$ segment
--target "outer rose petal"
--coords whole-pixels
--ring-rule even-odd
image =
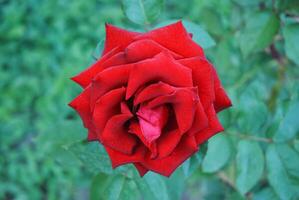
[[[204,53],[201,47],[193,41],[189,34],[188,34],[181,21],[174,23],[164,27],[153,30],[136,37],[135,39],[137,40],[144,39],[151,39],[155,41],[164,47],[176,53],[185,57],[189,57],[200,56],[204,57]]]
[[[219,78],[215,69],[212,67],[213,68],[213,72],[215,83],[214,85],[215,89],[215,100],[214,105],[216,112],[219,112],[224,109],[231,106],[232,104],[230,100],[222,86]]]
[[[101,97],[96,103],[95,108],[93,112],[93,120],[94,124],[96,127],[96,131],[98,135],[101,134],[108,120],[113,116],[120,113],[121,111],[121,103],[124,99],[126,89],[123,87],[113,90],[112,90]]]
[[[152,59],[147,59],[142,62],[136,63],[134,67],[131,71],[127,88],[126,99],[129,99],[136,91],[139,87],[151,81],[155,81],[159,80],[170,84],[174,86],[183,87],[188,87],[192,86],[192,74],[191,70],[176,62],[172,57],[167,54],[163,52],[159,54]]]
[[[184,58],[180,55],[175,53],[170,50],[165,48],[154,41],[153,40],[145,39],[143,40],[138,40],[130,44],[125,50],[126,57],[129,63],[130,62],[136,62],[150,58],[151,58],[163,51],[168,51],[173,57],[173,58],[177,59]]]
[[[139,174],[142,178],[148,171],[149,170],[142,165],[143,164],[138,163],[134,163],[135,168],[136,168],[139,173]]]
[[[193,136],[184,135],[175,150],[169,156],[162,159],[151,159],[149,156],[145,157],[144,161],[142,163],[143,166],[150,170],[165,176],[170,176],[174,170],[194,153],[198,150],[198,147],[195,140]]]
[[[126,85],[128,80],[129,74],[132,67],[131,63],[126,65],[123,65],[111,67],[107,69],[106,69],[97,75],[94,79],[91,86],[91,101],[90,106],[92,111],[93,110],[95,103],[98,99],[99,98],[107,92],[113,89],[121,87]]]
[[[213,69],[211,65],[206,59],[199,57],[195,57],[191,58],[178,60],[179,63],[192,69],[193,82],[195,86],[198,86],[198,93],[202,104],[205,110],[206,109],[207,109],[215,99],[214,82],[214,80]]]
[[[117,47],[113,49],[97,61],[88,68],[83,71],[77,75],[71,78],[72,80],[80,85],[84,88],[88,86],[90,83],[93,77],[94,77],[100,72],[104,69],[102,65],[109,59],[120,51],[120,48]]]
[[[193,123],[191,128],[188,130],[188,134],[194,135],[196,133],[204,129],[205,128],[207,128],[209,124],[207,115],[206,114],[202,106],[201,102],[198,102],[196,111],[194,117]]]
[[[106,24],[106,35],[105,46],[103,51],[103,55],[104,55],[112,49],[118,46],[119,46],[121,51],[123,51],[125,47],[133,41],[133,38],[139,35],[140,35],[140,33],[128,31],[124,29],[108,24]]]
[[[197,144],[201,145],[200,144],[206,141],[211,137],[217,133],[223,131],[224,129],[219,121],[214,108],[212,104],[209,109],[208,108],[206,115],[207,113],[209,123],[209,127],[208,127],[201,131],[195,134]]]
[[[68,104],[74,109],[75,109],[80,116],[83,122],[85,128],[86,127],[88,130],[88,140],[96,140],[97,138],[97,136],[95,132],[95,128],[92,122],[91,116],[91,112],[89,107],[90,91],[91,91],[90,87],[88,87],[78,96],[71,102]]]
[[[124,154],[118,151],[116,151],[106,146],[104,146],[111,160],[112,167],[115,168],[121,165],[122,165],[130,163],[137,163],[142,161],[144,157],[146,152],[146,148],[142,145],[138,145],[135,149],[133,153],[133,154],[130,155]]]

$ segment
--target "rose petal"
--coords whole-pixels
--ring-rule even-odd
[[[151,157],[154,158],[157,156],[157,146],[155,142],[149,142],[145,137],[141,129],[139,122],[135,121],[131,121],[129,128],[129,132],[136,135],[148,149],[149,149],[151,153]]]
[[[127,46],[126,50],[125,48],[125,53],[126,57],[129,62],[136,62],[150,58],[151,58],[163,51],[168,51],[173,57],[173,58],[177,59],[184,58],[180,55],[175,53],[170,50],[165,48],[154,41],[153,40],[145,39],[143,40],[138,40],[134,42]]]
[[[155,172],[168,177],[172,174],[174,170],[193,154],[198,150],[198,147],[195,140],[193,136],[184,135],[181,140],[177,147],[173,152],[173,153],[166,157],[162,159],[151,159],[149,155],[147,155],[142,163],[142,165],[146,167],[148,169]]]
[[[160,96],[170,94],[174,92],[174,87],[171,86],[160,81],[160,82],[153,84],[152,84],[147,87],[143,89],[139,92],[137,93],[134,99],[134,105],[136,105],[144,102],[157,97]]]
[[[162,130],[166,123],[168,118],[168,110],[166,106],[160,106],[153,108],[151,108],[144,104],[142,104],[136,114],[137,114],[142,133],[146,140],[150,143],[151,143],[155,140],[161,136]]]
[[[150,107],[154,107],[162,105],[167,103],[171,103],[173,106],[178,126],[182,134],[189,130],[192,125],[194,119],[194,115],[196,110],[196,106],[199,100],[198,97],[197,92],[197,88],[175,88],[174,92],[170,94],[158,97],[149,102],[148,105]]]
[[[149,170],[142,165],[143,164],[138,163],[134,163],[135,168],[136,168],[139,173],[139,174],[142,178],[148,171]]]
[[[171,56],[164,52],[162,52],[156,56],[152,59],[148,59],[141,62],[135,64],[131,71],[129,78],[128,86],[127,88],[126,99],[129,99],[139,87],[151,81],[162,81],[171,85],[180,87],[185,87],[192,86],[192,74],[191,70],[176,62]]]
[[[203,130],[195,134],[197,144],[199,144],[199,145],[206,141],[211,137],[217,133],[218,133],[224,130],[224,129],[219,121],[217,116],[213,105],[211,105],[209,109],[208,109],[206,113],[208,118],[209,124],[209,126]]]
[[[71,78],[74,82],[78,83],[80,86],[84,88],[88,86],[93,78],[94,77],[104,69],[102,66],[107,60],[120,51],[120,48],[117,47],[113,49],[112,48],[110,52],[106,53],[103,57],[98,60],[93,64],[89,67],[77,75]]]
[[[131,43],[136,36],[140,35],[140,33],[128,31],[124,29],[108,24],[106,24],[106,35],[105,44],[103,52],[103,56],[104,55],[112,49],[118,46],[119,46],[121,51],[123,51],[126,46]]]
[[[213,68],[213,72],[215,84],[214,83],[215,91],[215,100],[214,105],[216,112],[219,112],[224,109],[228,107],[232,106],[231,100],[229,98],[222,86],[220,80],[214,67],[211,68]]]
[[[113,89],[121,87],[126,85],[128,80],[129,74],[132,67],[131,63],[126,65],[123,65],[111,67],[107,69],[106,69],[97,75],[92,83],[91,88],[92,89],[91,96],[90,105],[92,111],[94,108],[95,103],[98,99],[99,98],[107,92]]]
[[[181,21],[178,21],[178,22],[153,30],[143,34],[136,37],[135,40],[148,39],[154,40],[155,41],[164,47],[176,53],[185,57],[189,57],[200,56],[204,57],[204,53],[202,49],[199,45],[194,42],[184,27]]]
[[[193,123],[191,128],[189,129],[188,134],[194,135],[196,133],[204,129],[205,128],[207,128],[209,124],[207,115],[206,114],[201,103],[202,102],[198,102],[196,110],[194,117]]]
[[[114,168],[118,167],[118,166],[130,163],[137,163],[142,161],[146,153],[146,148],[142,145],[138,145],[135,149],[133,153],[133,154],[130,155],[121,153],[121,152],[113,150],[113,149],[107,146],[104,146],[110,158],[113,169]]]
[[[120,104],[124,99],[124,97],[126,89],[124,87],[116,89],[110,91],[97,100],[93,113],[93,120],[95,127],[96,125],[96,130],[98,135],[101,134],[107,122],[112,116],[120,113],[120,108],[121,108]]]
[[[127,129],[124,125],[127,121],[133,117],[133,115],[131,114],[118,114],[120,115],[115,115],[109,119],[101,135],[100,134],[100,139],[103,144],[117,151],[119,151],[125,154],[132,154],[134,148],[137,144],[137,140],[136,139],[133,135],[128,133]]]
[[[91,113],[89,105],[90,93],[91,90],[90,87],[85,88],[81,94],[80,94],[74,99],[69,103],[69,106],[73,108],[78,113],[81,118],[83,122],[84,127],[85,127],[89,130],[88,133],[88,138],[89,140],[93,140],[97,138],[95,132],[95,128],[92,121],[91,117]]]
[[[214,82],[214,78],[212,65],[205,59],[200,57],[195,57],[191,58],[178,60],[178,62],[192,70],[193,81],[195,86],[198,86],[198,94],[201,102],[205,110],[206,109],[207,109],[215,99]]]
[[[179,143],[181,139],[182,135],[180,131],[181,130],[176,129],[174,130],[165,131],[157,141],[158,157],[157,159],[164,158],[170,155],[175,149]]]

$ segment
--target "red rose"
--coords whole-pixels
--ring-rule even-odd
[[[97,140],[103,144],[111,160],[113,168],[128,163],[133,163],[142,177],[149,170],[168,176],[183,162],[198,150],[200,145],[215,134],[224,130],[218,120],[216,113],[232,105],[222,86],[214,68],[207,60],[201,47],[192,40],[192,34],[188,34],[181,21],[167,26],[144,33],[131,32],[111,25],[106,25],[106,38],[104,50],[101,59],[72,79],[83,87],[83,92],[71,102],[70,106],[76,110],[81,117],[85,126],[88,130],[88,140]]]

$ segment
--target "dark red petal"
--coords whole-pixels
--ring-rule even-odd
[[[152,99],[162,95],[172,94],[170,93],[174,92],[174,88],[171,86],[160,81],[160,82],[153,84],[150,85],[139,92],[136,95],[134,99],[134,105],[136,105]]]
[[[108,24],[106,24],[106,35],[105,46],[103,51],[103,55],[104,55],[112,49],[119,46],[121,51],[123,51],[125,47],[133,41],[133,38],[139,35],[140,35],[140,33],[128,31],[124,29]]]
[[[112,57],[120,51],[121,50],[117,47],[113,49],[101,58],[98,60],[88,68],[83,71],[77,75],[71,78],[72,80],[80,85],[84,88],[88,86],[90,83],[93,77],[94,77],[103,70],[103,69],[102,65],[110,58]]]
[[[98,136],[102,132],[108,120],[113,116],[120,113],[121,103],[124,99],[124,97],[126,89],[124,87],[116,89],[110,91],[97,100],[93,113],[93,120],[95,127],[96,125],[96,129]]]
[[[133,153],[134,154],[128,155],[129,154],[124,154],[118,151],[116,151],[107,146],[104,146],[111,160],[112,167],[115,168],[121,165],[127,164],[130,163],[137,163],[143,160],[144,157],[146,152],[146,148],[142,145],[140,145],[136,147]]]
[[[119,151],[126,154],[132,154],[134,148],[137,144],[136,138],[132,135],[133,134],[128,133],[127,129],[124,125],[129,119],[133,117],[133,115],[131,114],[118,114],[120,115],[115,115],[109,119],[100,137],[101,142],[106,146],[108,146],[113,149],[117,151]]]
[[[223,131],[224,129],[218,119],[214,108],[212,104],[209,109],[206,112],[208,119],[209,123],[209,127],[208,127],[201,131],[195,134],[197,144],[201,144],[208,140],[208,139],[217,133]]]
[[[170,176],[176,168],[198,150],[198,147],[194,138],[188,135],[184,135],[175,150],[169,156],[162,159],[151,159],[149,155],[147,155],[147,156],[142,163],[146,168],[150,170],[165,176]]]
[[[158,97],[149,102],[148,105],[150,107],[154,107],[168,103],[169,103],[173,104],[173,108],[175,113],[178,126],[182,134],[189,130],[192,125],[194,119],[194,115],[196,110],[196,106],[199,100],[198,97],[197,92],[197,88],[175,88],[175,92],[171,93],[171,94]]]
[[[126,65],[123,65],[111,67],[107,69],[106,69],[97,75],[92,83],[91,88],[92,89],[90,102],[91,110],[93,110],[95,103],[98,99],[99,98],[107,92],[113,89],[121,87],[126,85],[128,81],[129,74],[132,67],[131,63]]]
[[[136,168],[139,173],[139,174],[142,178],[148,171],[149,170],[142,165],[143,164],[138,163],[134,163],[135,168]]]
[[[181,139],[182,136],[179,130],[177,129],[173,130],[171,130],[164,132],[163,133],[159,139],[157,141],[158,154],[158,158],[156,159],[164,158],[168,156],[172,153],[179,143]]]
[[[194,42],[184,27],[181,21],[180,21],[173,24],[156,29],[136,37],[135,39],[137,40],[144,39],[150,39],[155,41],[164,47],[176,53],[185,57],[201,56],[204,57],[204,53],[202,49],[199,45]]]
[[[231,106],[232,104],[228,96],[222,86],[220,80],[214,67],[211,68],[213,68],[213,72],[215,84],[214,83],[215,91],[215,100],[214,105],[216,112],[219,112],[224,109]]]
[[[94,138],[92,132],[94,133],[95,131],[94,126],[92,122],[91,115],[90,106],[89,108],[90,91],[91,91],[90,87],[85,88],[81,94],[80,94],[74,99],[69,103],[69,106],[73,108],[80,116],[83,122],[84,127],[85,127],[91,131],[89,135],[91,135],[88,137]]]
[[[87,140],[89,141],[93,141],[98,140],[98,136],[97,136],[96,132],[94,132],[89,129],[88,132],[88,136]]]
[[[120,65],[126,64],[127,62],[124,52],[120,52],[112,56],[104,62],[103,62],[101,67],[102,67],[103,70],[109,67]]]
[[[204,108],[205,109],[206,109],[213,103],[215,99],[214,82],[214,78],[212,65],[205,59],[198,57],[195,57],[191,58],[178,60],[178,62],[185,66],[186,66],[191,69],[192,69],[192,74],[195,87],[196,86],[198,86],[198,94],[201,102]]]
[[[193,123],[191,128],[189,129],[188,134],[194,135],[196,133],[204,129],[205,128],[207,128],[209,124],[207,115],[206,114],[201,103],[202,102],[198,102],[197,107],[195,114]]]
[[[136,114],[137,114],[142,133],[146,140],[150,143],[151,143],[161,136],[162,130],[166,123],[168,118],[168,110],[166,106],[160,106],[153,108],[151,108],[144,104],[142,104]]]
[[[129,99],[136,91],[140,87],[146,83],[153,81],[162,81],[171,85],[180,87],[188,87],[192,86],[192,74],[191,70],[175,61],[168,53],[162,52],[156,56],[152,59],[148,59],[141,62],[135,64],[131,71],[129,79],[127,91],[126,95],[126,99]]]
[[[169,52],[173,57],[173,58],[177,59],[184,58],[180,55],[175,53],[170,50],[165,48],[154,41],[153,40],[145,39],[143,40],[138,40],[130,44],[125,50],[126,60],[127,58],[128,62],[136,62],[150,58],[151,58],[163,51],[169,51]]]

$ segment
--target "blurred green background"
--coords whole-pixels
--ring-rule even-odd
[[[173,200],[177,199],[190,200],[206,199],[211,200],[240,200],[245,199],[264,200],[286,199],[299,200],[299,2],[295,0],[164,0],[121,0],[0,0],[0,155],[0,199],[54,199],[126,199]],[[86,137],[86,132],[79,118],[66,104],[80,92],[80,88],[70,81],[70,77],[81,71],[94,61],[92,56],[98,42],[104,38],[104,23],[108,22],[129,29],[141,30],[145,28],[150,29],[160,23],[173,19],[184,19],[190,21],[187,28],[193,31],[194,39],[204,47],[208,57],[214,64],[234,106],[219,115],[226,130],[209,141],[169,179],[150,173],[142,179],[137,176],[135,170],[129,166],[112,171],[108,157],[99,144],[82,142]],[[146,9],[142,11],[140,5],[144,5]]]

